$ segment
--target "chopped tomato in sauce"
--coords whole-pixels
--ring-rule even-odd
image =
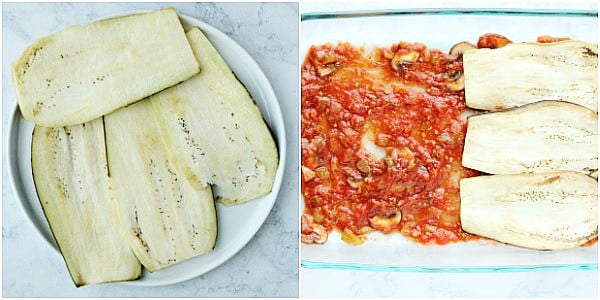
[[[555,37],[547,35],[542,35],[544,36],[538,36],[537,38],[537,42],[540,43],[553,43],[570,40],[570,37]]]
[[[494,49],[503,47],[513,42],[507,38],[503,36],[498,34],[489,33],[481,36],[478,41],[477,46],[479,48],[487,48]]]
[[[375,229],[384,232],[398,232],[418,242],[441,244],[478,238],[461,230],[460,220],[459,179],[477,175],[476,171],[463,168],[461,163],[468,112],[465,105],[464,91],[449,87],[462,77],[462,56],[454,57],[437,50],[429,49],[424,44],[400,42],[388,48],[363,49],[347,43],[327,44],[311,47],[302,66],[301,132],[302,194],[304,198],[306,219],[322,228],[360,235]],[[302,225],[303,242],[311,242],[303,238],[312,232],[307,224]]]

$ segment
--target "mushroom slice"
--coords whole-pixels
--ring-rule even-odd
[[[302,217],[302,232],[301,239],[302,243],[309,244],[322,244],[326,242],[328,238],[328,234],[326,228],[322,225],[315,223],[314,219],[311,215],[303,214]]]
[[[372,227],[383,232],[389,232],[395,229],[400,223],[402,219],[402,212],[399,210],[390,214],[382,215],[377,215],[369,219],[371,227]]]
[[[368,160],[364,159],[361,159],[361,160],[357,162],[356,166],[359,171],[366,175],[370,174],[370,166]]]
[[[405,65],[410,64],[417,62],[420,56],[419,52],[415,50],[409,50],[407,51],[402,49],[402,50],[397,51],[391,61],[392,68],[396,71],[399,71],[401,67]]]
[[[459,91],[464,89],[464,75],[461,71],[460,73],[461,73],[459,77],[456,80],[452,81],[445,86],[451,91]]]
[[[477,49],[477,46],[465,41],[455,44],[451,49],[450,48],[449,54],[454,56],[458,56],[462,54],[468,50],[473,49]]]
[[[460,214],[462,227],[464,231],[518,246],[541,250],[570,248],[579,246],[597,237],[598,231],[598,182],[592,178],[576,172],[561,171],[559,172],[483,176],[461,179],[460,186],[461,210]]]

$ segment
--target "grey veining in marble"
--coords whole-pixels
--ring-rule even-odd
[[[38,38],[70,25],[80,24],[105,16],[133,10],[148,10],[171,6],[175,7],[178,12],[206,22],[223,31],[250,53],[267,75],[278,97],[284,115],[287,137],[287,161],[286,170],[279,196],[274,208],[256,235],[238,254],[211,272],[187,281],[163,287],[137,287],[114,284],[75,288],[70,279],[62,258],[47,245],[28,222],[15,197],[7,173],[6,146],[3,147],[2,238],[3,297],[231,297],[298,297],[298,152],[298,39],[298,3],[292,3],[42,3],[3,3],[3,11],[2,128],[3,141],[6,141],[7,126],[15,101],[10,74],[10,64],[28,44]]]

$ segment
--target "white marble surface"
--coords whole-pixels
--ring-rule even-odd
[[[549,272],[519,273],[470,273],[466,274],[440,273],[405,273],[312,269],[301,268],[301,295],[306,298],[317,297],[359,297],[363,298],[394,297],[401,298],[432,297],[455,298],[515,298],[530,298],[572,298],[576,297],[597,298],[598,292],[597,286],[598,280],[598,271],[571,271]]]
[[[298,32],[298,4],[210,3],[160,4],[130,3],[86,3],[82,4],[64,3],[25,4],[13,3],[3,3],[3,13],[2,128],[3,142],[6,138],[8,118],[14,106],[15,100],[10,74],[10,64],[20,53],[33,40],[69,25],[80,24],[104,16],[132,10],[151,9],[173,5],[179,12],[206,22],[226,33],[248,51],[266,73],[279,99],[285,120],[288,152],[286,171],[279,197],[269,217],[253,239],[235,256],[218,268],[202,276],[180,283],[162,287],[135,287],[116,284],[75,288],[70,279],[62,258],[47,245],[27,221],[16,200],[8,178],[5,148],[3,144],[2,237],[2,297],[275,297],[298,297],[298,177],[298,141],[295,137],[298,131],[298,64],[297,40]]]
[[[572,297],[598,297],[598,271],[573,271],[514,273],[403,273],[300,268],[301,289],[300,294],[304,297],[426,297]],[[597,1],[534,1],[530,0],[520,1],[499,0],[476,1],[436,0],[432,1],[403,1],[369,2],[365,1],[324,3],[320,2],[306,2],[301,4],[301,12],[345,11],[398,8],[449,8],[453,7],[522,8],[566,9],[598,9]]]

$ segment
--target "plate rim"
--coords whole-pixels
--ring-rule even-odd
[[[164,286],[192,279],[207,273],[224,264],[243,249],[255,236],[262,227],[273,209],[278,198],[286,168],[285,166],[287,153],[286,144],[287,139],[286,128],[278,97],[273,88],[271,82],[255,59],[237,42],[219,29],[201,20],[181,13],[176,12],[179,18],[183,20],[192,27],[198,27],[203,33],[208,32],[228,42],[236,45],[240,50],[239,54],[245,58],[252,68],[258,70],[257,79],[266,83],[261,89],[265,92],[265,104],[272,101],[273,111],[267,112],[272,124],[268,126],[271,134],[276,142],[278,151],[278,164],[271,192],[260,197],[268,197],[272,199],[259,199],[262,201],[270,200],[262,214],[254,218],[257,227],[252,234],[240,239],[241,243],[218,259],[216,263],[199,272],[190,272],[168,279],[161,279],[157,281],[148,281],[140,280],[142,277],[135,280],[107,283],[99,285],[109,285],[114,284],[134,286]],[[54,253],[61,255],[55,240],[49,240],[36,223],[32,213],[25,206],[24,199],[29,198],[25,194],[23,188],[18,186],[17,182],[16,173],[20,174],[14,151],[19,141],[15,133],[19,125],[18,117],[22,117],[17,101],[15,101],[13,110],[10,116],[7,133],[7,152],[8,172],[11,186],[20,209],[25,213],[27,221],[38,235]],[[151,9],[143,9],[139,10],[130,10],[113,14],[87,21],[87,23],[118,17],[155,11]],[[276,125],[278,129],[276,135],[271,128]],[[253,199],[249,201],[257,201],[258,199]],[[147,272],[143,266],[142,271]],[[182,260],[182,264],[187,262]]]

